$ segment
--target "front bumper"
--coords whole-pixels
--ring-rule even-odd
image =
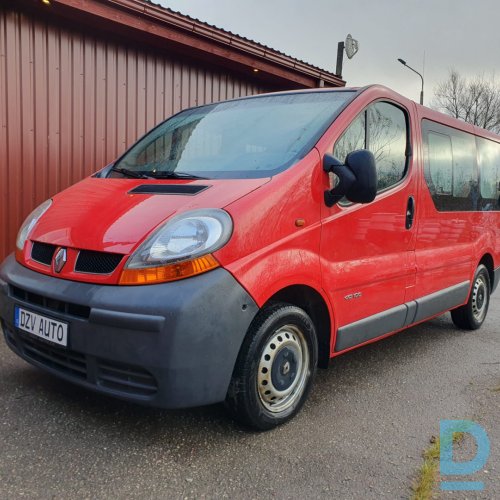
[[[11,254],[0,268],[0,316],[7,344],[16,353],[29,362],[67,380],[97,391],[127,400],[164,408],[178,408],[210,404],[224,400],[238,353],[247,330],[258,309],[254,301],[229,272],[220,268],[196,277],[169,283],[141,286],[106,286],[69,281],[39,274],[18,264]],[[48,343],[14,328],[14,310],[15,304],[69,324],[69,339],[67,348]]]

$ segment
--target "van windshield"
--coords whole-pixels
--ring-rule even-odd
[[[353,91],[323,91],[292,94],[276,94],[223,102],[186,110],[165,121],[145,136],[123,155],[115,164],[111,175],[147,176],[157,178],[179,177],[228,178],[251,178],[268,177],[283,171],[305,156],[336,117],[342,107],[354,95]]]

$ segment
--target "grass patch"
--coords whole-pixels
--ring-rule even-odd
[[[438,438],[432,438],[430,447],[424,451],[423,456],[424,461],[418,472],[418,476],[412,488],[413,491],[412,500],[427,500],[432,498],[438,472],[440,451],[440,442]]]
[[[429,500],[433,498],[435,493],[435,488],[438,476],[440,452],[440,442],[439,438],[433,437],[431,439],[431,445],[423,454],[423,463],[419,470],[417,478],[412,487],[412,500]],[[463,438],[464,433],[458,432],[453,434],[453,442],[456,443],[460,442]]]

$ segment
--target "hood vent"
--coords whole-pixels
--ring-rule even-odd
[[[167,195],[195,195],[204,190],[209,188],[210,186],[203,185],[183,184],[143,184],[129,191],[129,194],[144,194]]]

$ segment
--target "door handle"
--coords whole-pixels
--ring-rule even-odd
[[[406,211],[405,226],[407,230],[411,229],[413,225],[415,212],[415,201],[413,197],[414,196],[410,196],[408,200],[407,207]]]

